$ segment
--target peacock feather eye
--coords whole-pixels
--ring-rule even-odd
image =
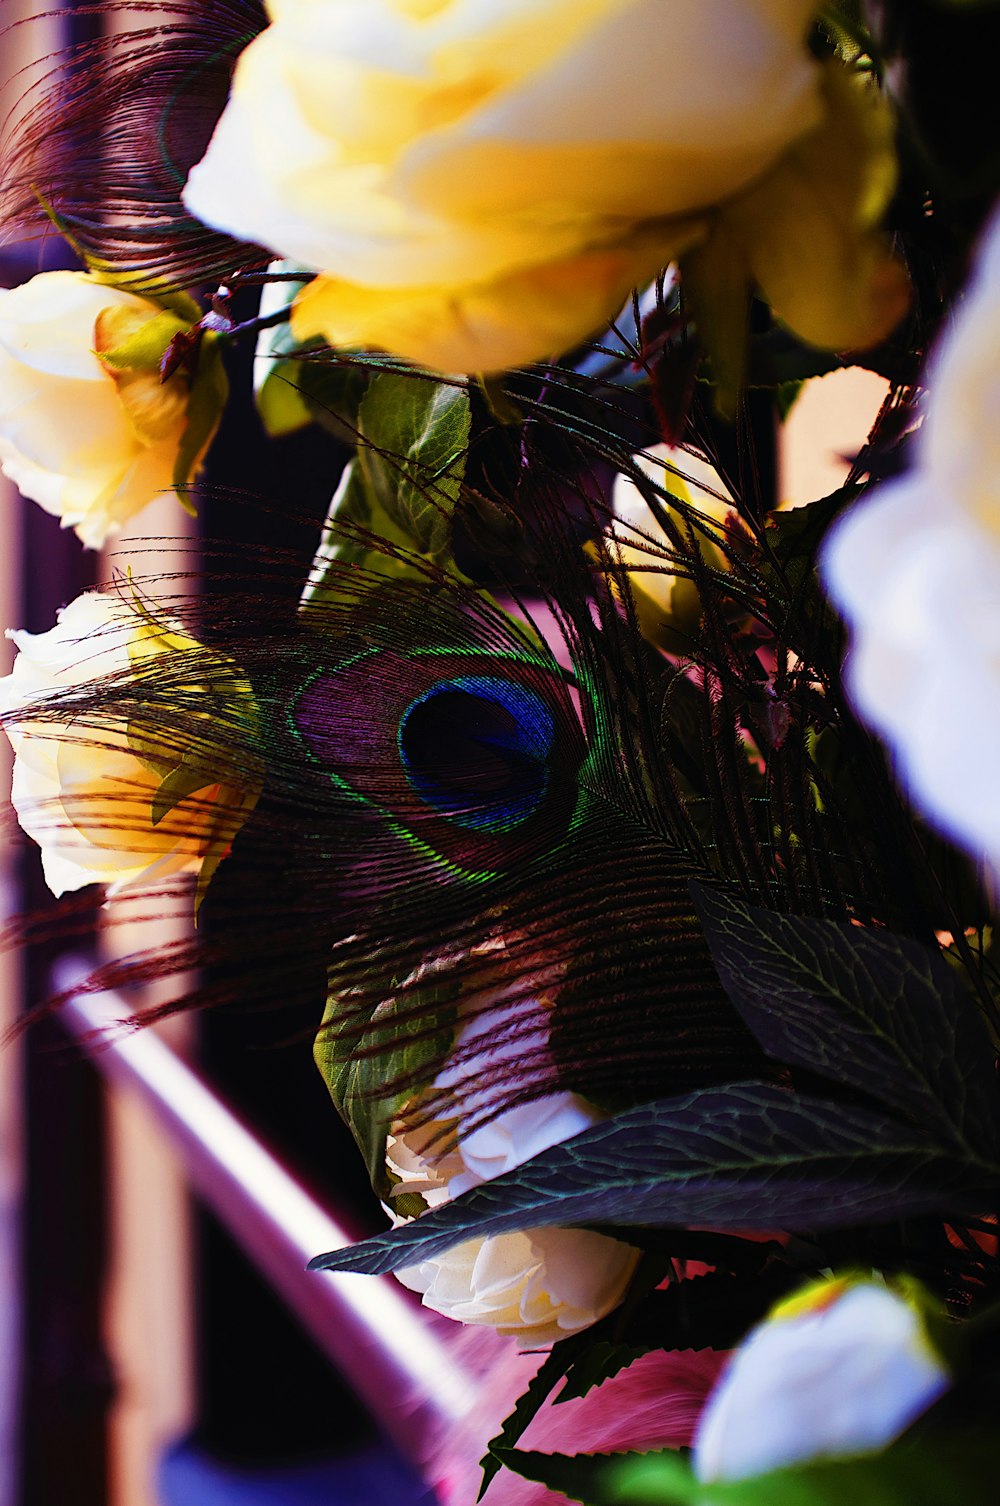
[[[408,843],[413,851],[446,862],[471,877],[485,878],[506,871],[558,843],[570,826],[579,797],[577,776],[585,750],[581,724],[558,664],[539,653],[419,645],[410,649],[368,648],[314,674],[292,698],[288,721],[299,744],[344,796],[382,817],[396,837]]]
[[[398,738],[400,758],[412,791],[440,813],[469,828],[496,833],[509,831],[527,820],[540,808],[547,794],[556,730],[555,714],[537,692],[516,682],[493,675],[466,675],[440,681],[412,701],[399,723]]]

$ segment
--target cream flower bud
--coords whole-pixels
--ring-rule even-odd
[[[251,752],[234,757],[225,744],[225,725],[252,724],[256,711],[250,687],[235,666],[221,656],[210,655],[175,624],[158,623],[126,601],[112,595],[88,591],[60,612],[56,626],[42,634],[8,631],[19,651],[11,674],[0,681],[0,714],[15,755],[11,798],[22,828],[40,845],[45,882],[57,897],[99,880],[113,893],[128,885],[196,872],[205,883],[258,797],[261,773]],[[123,684],[164,655],[191,655],[191,676],[206,676],[204,685],[186,684],[183,689],[185,732],[150,723],[85,703],[87,687],[97,681]],[[82,692],[78,709],[65,699],[75,691]],[[190,727],[203,720],[205,734],[193,737]],[[205,708],[190,709],[203,697]]]
[[[187,207],[206,222],[325,273],[299,297],[293,323],[299,336],[320,335],[340,345],[383,346],[443,370],[489,370],[560,351],[608,321],[631,288],[704,234],[704,212],[750,184],[821,117],[817,70],[804,43],[815,0],[536,0],[440,0],[433,4],[402,4],[397,0],[271,0],[271,25],[240,55],[229,101],[203,160],[191,173],[185,193]]]
[[[615,478],[612,496],[613,520],[610,531],[621,563],[629,570],[629,586],[643,634],[658,646],[682,652],[691,645],[686,636],[696,627],[702,611],[698,586],[687,576],[673,572],[663,552],[671,547],[636,482],[622,473]],[[660,445],[632,457],[635,464],[663,491],[683,502],[700,520],[695,532],[705,563],[718,570],[727,569],[728,561],[719,544],[724,540],[727,520],[736,507],[717,472],[709,463],[674,446]],[[680,528],[686,528],[686,514],[672,507],[668,497],[660,500]]]
[[[730,1360],[702,1413],[695,1441],[694,1463],[697,1476],[704,1481],[742,1479],[811,1460],[877,1451],[890,1443],[951,1386],[951,1374],[928,1338],[918,1307],[896,1292],[871,1282],[841,1279],[816,1284],[778,1308],[750,1334]]]
[[[593,1324],[621,1301],[638,1258],[638,1252],[620,1242],[584,1229],[547,1227],[464,1241],[435,1259],[396,1272],[399,1280],[410,1289],[422,1294],[424,1305],[459,1322],[489,1325],[526,1348],[548,1344]]]
[[[0,467],[22,493],[73,528],[86,546],[97,548],[157,494],[174,488],[174,472],[187,423],[189,380],[179,372],[161,384],[158,371],[114,371],[98,355],[164,312],[146,300],[106,285],[84,272],[59,271],[39,274],[26,283],[0,293]]]
[[[996,424],[1000,379],[1000,219],[996,219],[987,235],[967,297],[931,359],[925,380],[929,393],[926,421],[916,439],[914,468],[906,475],[881,485],[851,508],[832,530],[820,561],[826,585],[852,630],[844,678],[859,715],[888,742],[903,782],[932,821],[977,856],[984,854],[1000,874],[1000,813],[994,751],[1000,727],[1000,433]]]

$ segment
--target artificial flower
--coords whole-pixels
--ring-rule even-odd
[[[60,612],[56,626],[41,634],[7,631],[19,650],[12,672],[0,682],[0,714],[15,754],[11,799],[22,827],[40,846],[45,881],[56,896],[97,881],[108,884],[110,894],[135,883],[159,881],[180,873],[198,873],[200,894],[256,800],[260,789],[260,763],[250,747],[256,707],[249,684],[232,662],[201,647],[176,624],[157,620],[131,602],[109,594],[88,591]],[[165,668],[177,699],[177,711],[147,712],[143,684]],[[130,699],[116,714],[113,690],[128,687]],[[92,691],[100,681],[109,704]]]
[[[403,1284],[422,1295],[424,1305],[461,1322],[485,1324],[529,1347],[547,1343],[591,1325],[620,1302],[639,1258],[639,1251],[617,1240],[584,1229],[545,1227],[462,1241],[442,1255],[396,1272]],[[418,1192],[428,1207],[437,1206],[519,1166],[554,1145],[582,1132],[603,1117],[579,1095],[559,1091],[511,1108],[480,1124],[485,1098],[474,1089],[462,1096],[456,1121],[399,1122],[387,1142],[386,1163],[396,1183],[394,1194]],[[510,1022],[510,1009],[488,1010],[467,1021],[457,1036],[455,1053],[434,1079],[433,1092],[453,1091],[525,1049],[523,1038],[497,1042],[498,1012]]]
[[[818,70],[804,43],[816,0],[465,0],[407,3],[402,0],[270,0],[270,25],[239,58],[229,100],[205,156],[187,179],[185,205],[207,224],[260,243],[323,274],[297,298],[292,326],[299,337],[321,336],[336,345],[382,347],[443,370],[492,370],[561,351],[607,322],[630,289],[706,234],[706,212],[750,185],[823,116]]]
[[[190,424],[191,380],[182,370],[161,381],[158,350],[186,321],[142,298],[110,286],[85,272],[60,271],[38,274],[23,285],[0,291],[0,467],[22,492],[76,531],[83,544],[96,549],[156,496],[190,480],[213,432],[221,405],[220,393],[193,454],[182,456]],[[139,365],[131,365],[129,346],[148,347]],[[126,350],[124,363],[115,353]]]
[[[924,381],[929,393],[924,424],[915,441],[915,464],[908,474],[880,485],[845,513],[825,543],[820,565],[829,593],[851,627],[850,649],[844,665],[845,682],[860,717],[887,741],[900,776],[918,805],[939,828],[1000,871],[1000,815],[994,751],[1000,728],[1000,438],[995,420],[1000,384],[1000,220],[996,220],[987,236],[965,301],[930,361]]]
[[[623,1243],[584,1229],[547,1227],[466,1240],[435,1258],[396,1272],[402,1284],[422,1295],[424,1305],[459,1322],[490,1325],[501,1334],[514,1337],[523,1348],[545,1345],[592,1325],[621,1301],[638,1258],[638,1252]]]
[[[694,1454],[695,1471],[703,1481],[743,1479],[797,1463],[875,1451],[888,1445],[951,1386],[951,1373],[929,1337],[924,1312],[928,1302],[912,1281],[895,1291],[871,1281],[841,1278],[815,1283],[778,1306],[748,1337],[734,1354],[709,1399],[698,1425]]]

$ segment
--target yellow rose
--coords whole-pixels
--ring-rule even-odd
[[[0,714],[15,753],[12,799],[21,827],[40,845],[45,881],[56,896],[97,881],[108,883],[110,894],[137,882],[153,882],[181,873],[198,873],[200,893],[258,798],[261,781],[259,760],[245,749],[257,713],[250,686],[233,663],[204,649],[173,623],[159,624],[138,607],[111,595],[88,591],[60,612],[56,626],[42,634],[8,630],[19,651],[11,674],[0,681]],[[177,725],[165,731],[166,713],[145,725],[130,706],[116,717],[113,700],[103,709],[96,694],[88,703],[87,690],[98,682],[131,686],[137,704],[142,704],[142,680],[165,654],[178,657],[168,676],[177,685]]]
[[[174,490],[178,463],[189,425],[190,379],[180,371],[161,383],[155,359],[150,370],[113,366],[106,357],[155,323],[167,336],[185,322],[146,300],[104,284],[85,272],[60,271],[40,274],[21,286],[0,291],[0,467],[22,492],[76,531],[84,545],[97,548],[160,492]],[[215,427],[210,422],[197,449],[203,452]],[[189,480],[200,456],[193,455],[183,480]]]
[[[704,213],[760,176],[822,114],[817,71],[803,44],[814,0],[381,0],[270,0],[271,25],[241,54],[230,98],[204,158],[189,176],[184,202],[203,221],[323,273],[297,298],[292,327],[301,338],[319,335],[338,345],[379,346],[444,370],[492,370],[564,350],[612,317],[630,288],[705,234]]]

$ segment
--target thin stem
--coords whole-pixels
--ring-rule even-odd
[[[217,331],[219,338],[226,340],[232,340],[244,334],[253,333],[287,322],[290,318],[293,305],[290,303],[269,314],[252,318],[231,326],[227,329]]]

